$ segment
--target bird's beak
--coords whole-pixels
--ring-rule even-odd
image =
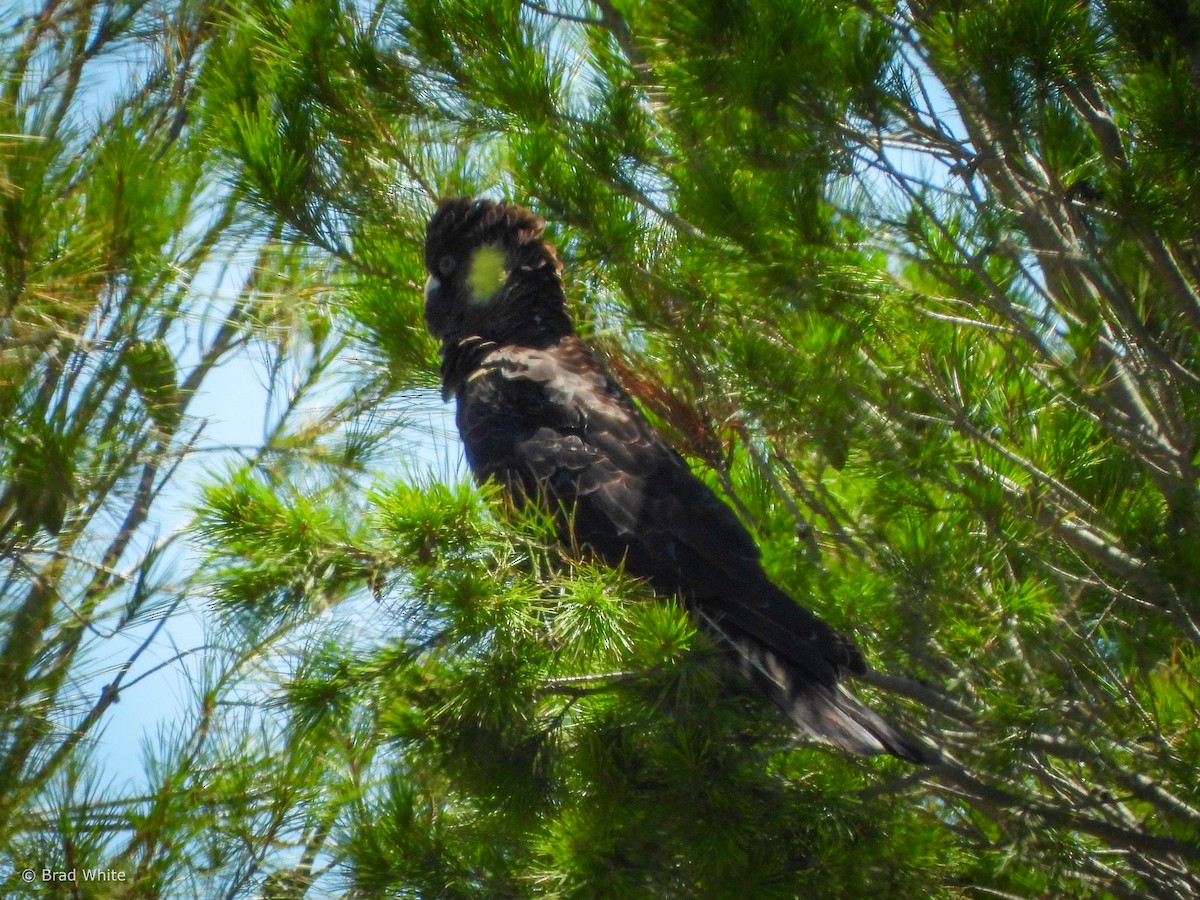
[[[439,339],[443,337],[443,318],[440,301],[441,281],[436,277],[431,275],[427,280],[424,291],[425,301],[425,317],[430,334]]]

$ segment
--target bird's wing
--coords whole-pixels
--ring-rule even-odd
[[[839,669],[861,669],[861,657],[848,641],[773,585],[761,569],[757,545],[733,512],[699,479],[657,433],[581,342],[572,338],[546,350],[512,347],[495,349],[459,394],[459,424],[470,463],[478,478],[496,478],[518,494],[543,496],[570,513],[570,538],[590,548],[607,561],[649,581],[660,592],[677,594],[707,617],[787,657],[821,683],[834,685]]]

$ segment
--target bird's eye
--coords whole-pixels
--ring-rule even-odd
[[[447,254],[442,257],[438,264],[439,273],[444,277],[450,275],[456,266],[456,260],[454,256]]]

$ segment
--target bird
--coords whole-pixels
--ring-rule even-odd
[[[842,680],[868,672],[863,655],[854,644],[777,586],[763,569],[757,542],[730,507],[707,486],[645,417],[608,368],[578,334],[567,310],[561,263],[553,245],[543,239],[545,220],[522,205],[460,196],[442,201],[427,225],[424,260],[428,273],[424,301],[425,325],[440,345],[443,400],[456,402],[456,421],[469,467],[479,483],[496,482],[519,507],[533,502],[554,515],[561,540],[646,581],[657,595],[677,597],[699,627],[764,695],[774,702],[800,733],[860,757],[887,754],[919,764],[933,764],[939,753],[878,714],[847,691]]]

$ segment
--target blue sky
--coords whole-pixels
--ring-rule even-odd
[[[160,731],[184,720],[186,711],[195,708],[207,634],[217,623],[202,597],[191,595],[184,598],[124,679],[119,702],[110,706],[90,738],[102,783],[136,784],[144,780],[143,748],[157,744]],[[204,423],[200,442],[156,504],[122,564],[127,569],[147,547],[185,529],[202,480],[261,444],[269,424],[280,412],[280,398],[269,390],[270,371],[264,354],[250,344],[212,371],[188,408],[189,421]],[[396,436],[391,464],[398,462],[413,478],[451,480],[463,477],[462,456],[451,418],[452,412],[432,390],[404,396],[404,412],[410,425]],[[129,40],[119,51],[90,59],[70,114],[86,133],[96,128],[138,81],[153,58],[153,44]],[[110,636],[111,621],[99,622],[80,654],[74,686],[80,706],[62,712],[62,727],[72,727],[83,709],[89,707],[137,647],[150,636],[157,622],[152,619]],[[241,289],[253,257],[253,247],[229,250],[230,256],[203,267],[189,287],[197,308],[207,308],[213,316],[220,315]],[[328,612],[333,628],[353,619],[378,633],[389,625],[385,614],[375,604],[347,604]],[[203,333],[216,327],[215,321],[188,321],[169,340],[183,364],[198,359]],[[198,565],[197,551],[183,538],[172,544],[156,574],[170,582],[172,570],[184,574]],[[0,8],[0,31],[43,8],[40,2],[17,0]],[[341,364],[350,376],[360,361],[346,359]]]
[[[160,730],[182,721],[188,709],[195,709],[206,632],[217,624],[203,598],[193,597],[184,602],[126,678],[126,684],[158,668],[121,694],[121,702],[109,708],[96,741],[97,757],[105,778],[136,783],[144,778],[143,749],[157,745]],[[267,377],[262,361],[241,352],[213,371],[193,401],[188,414],[205,422],[205,451],[196,455],[180,473],[173,488],[156,505],[150,525],[151,533],[166,534],[186,526],[198,487],[208,473],[221,470],[222,460],[236,457],[237,449],[261,444],[269,411]],[[432,389],[413,396],[405,417],[412,423],[395,437],[399,461],[407,475],[418,480],[454,480],[464,476],[462,450],[453,429],[452,409]],[[378,634],[390,621],[376,604],[349,602],[326,613],[331,628],[351,623]],[[150,625],[131,630],[112,651],[112,666],[122,663],[134,642],[150,631]],[[198,558],[187,543],[177,546],[176,562],[181,570],[193,568]],[[112,669],[104,667],[84,693],[95,693],[112,678]],[[179,660],[180,652],[192,654]]]

